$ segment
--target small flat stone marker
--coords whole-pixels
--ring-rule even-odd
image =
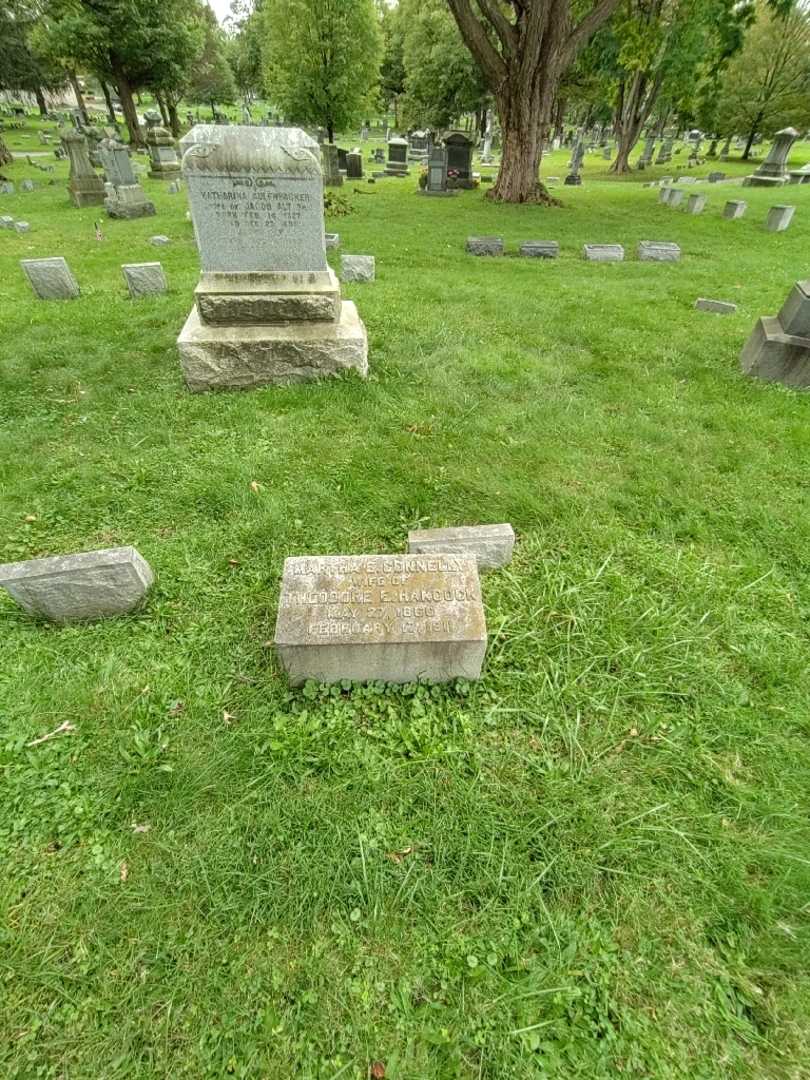
[[[44,300],[61,300],[77,298],[80,294],[79,286],[63,257],[22,260],[21,265],[30,282],[37,297]]]
[[[26,233],[30,231],[30,224],[26,221],[21,220],[14,223],[14,229],[18,234],[22,233]]]
[[[130,295],[134,299],[147,295],[164,294],[167,290],[167,282],[160,262],[150,262],[135,264],[125,264],[121,267]]]
[[[33,180],[29,179],[25,179],[21,181],[20,190],[24,192],[31,192],[35,190],[35,186]]]
[[[669,188],[669,197],[666,204],[671,207],[675,207],[681,204],[685,193],[681,190],[677,188]]]
[[[472,555],[437,554],[432,555],[291,557],[285,560],[275,635],[276,653],[292,685],[299,686],[309,679],[328,684],[342,680],[399,683],[479,678],[488,640],[476,560]]]
[[[13,182],[3,182],[0,186],[0,194],[11,195],[15,193],[15,186]]]
[[[706,298],[697,298],[693,307],[697,310],[721,314],[732,314],[737,312],[737,304]]]
[[[669,242],[640,241],[637,252],[639,260],[644,261],[679,261],[681,256],[681,249],[677,244]]]
[[[502,237],[490,236],[486,236],[478,237],[472,236],[467,238],[465,248],[468,253],[478,256],[499,256],[503,255],[504,249],[504,243]]]
[[[340,235],[337,233],[325,233],[325,246],[327,250],[338,248],[340,243]]]
[[[133,547],[121,547],[0,565],[0,583],[26,612],[59,624],[110,617],[127,613],[140,603],[154,580],[154,576],[148,564]]]
[[[704,210],[708,196],[701,194],[694,194],[689,196],[687,204],[687,213],[694,215],[698,215]]]
[[[590,261],[605,262],[623,261],[624,257],[624,249],[622,245],[616,244],[585,244],[583,247],[583,254],[586,260]]]
[[[537,240],[535,241],[528,241],[521,244],[519,250],[521,256],[538,258],[551,259],[559,257],[560,246],[558,242],[554,241]]]
[[[786,230],[791,222],[795,212],[795,206],[789,205],[777,205],[770,208],[766,221],[765,226],[768,232],[777,232]]]
[[[3,215],[0,219],[0,227],[2,227],[10,230],[14,228],[14,218],[9,215]]]
[[[167,236],[162,234],[158,234],[151,237],[149,241],[152,245],[157,246],[164,246],[170,244],[170,238]]]
[[[515,540],[514,530],[509,523],[489,525],[468,526],[409,531],[408,537],[408,552],[415,554],[430,554],[439,553],[468,554],[477,557],[479,572],[504,566],[511,561]]]
[[[364,255],[342,255],[341,260],[341,280],[345,282],[368,282],[375,280],[375,257]]]
[[[727,219],[737,219],[743,217],[747,209],[747,202],[743,200],[730,200],[726,202],[723,212],[723,217]]]

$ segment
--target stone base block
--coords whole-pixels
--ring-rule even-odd
[[[795,336],[810,338],[810,279],[795,283],[778,314],[778,320],[784,333]]]
[[[681,252],[679,245],[669,242],[657,242],[644,240],[639,242],[637,251],[638,259],[642,261],[674,262],[680,260]]]
[[[778,177],[764,176],[753,174],[743,178],[742,186],[781,187],[789,181],[787,176]]]
[[[390,167],[386,167],[384,171],[384,176],[402,177],[406,177],[410,175],[410,170],[406,168],[399,169]]]
[[[195,290],[195,302],[202,322],[219,326],[257,326],[290,322],[335,322],[340,318],[341,308],[340,286],[333,270],[297,272],[288,271],[269,272],[204,273]]]
[[[560,247],[559,242],[538,240],[539,241],[528,241],[521,244],[519,249],[520,255],[524,257],[548,259],[556,259],[559,255]]]
[[[103,183],[99,178],[98,183],[98,187],[93,187],[77,189],[69,186],[67,190],[73,204],[75,208],[81,208],[86,206],[101,205],[105,202],[106,195]]]
[[[408,531],[408,552],[416,554],[452,554],[471,555],[476,558],[479,571],[497,569],[509,563],[512,557],[515,541],[515,533],[510,523],[491,525],[467,526]]]
[[[438,197],[452,197],[457,195],[457,190],[438,190],[418,189],[417,194],[425,196]]]
[[[148,201],[137,204],[121,204],[112,199],[106,199],[104,204],[108,216],[114,219],[123,219],[128,220],[135,219],[147,216],[154,216],[156,212],[154,204]]]
[[[157,169],[154,165],[148,170],[147,175],[152,179],[173,181],[181,177],[181,167],[179,163],[174,164],[168,163]]]
[[[278,385],[310,381],[353,369],[364,377],[368,371],[366,331],[353,302],[343,301],[339,321],[253,326],[219,326],[203,324],[195,304],[177,340],[182,368],[188,388],[194,392],[216,389],[245,389],[265,385]]]
[[[763,317],[758,320],[742,352],[740,359],[741,368],[744,373],[766,381],[774,381],[790,387],[810,387],[810,338],[796,337],[784,333],[777,317]]]
[[[332,683],[347,680],[354,682],[370,682],[381,681],[387,683],[448,682],[456,679],[479,680],[486,651],[486,640],[460,642],[396,642],[377,644],[310,645],[302,646],[276,644],[277,654],[292,686],[300,686],[309,680],[321,683]]]

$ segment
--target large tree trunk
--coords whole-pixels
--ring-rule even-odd
[[[749,133],[744,151],[742,155],[742,160],[746,161],[749,160],[750,153],[758,127],[762,120],[763,112],[760,111],[753,122],[752,126]]]
[[[167,129],[170,125],[170,121],[165,102],[162,94],[156,91],[154,94],[155,99],[162,117],[163,123]]]
[[[0,167],[13,164],[13,156],[6,145],[1,134],[0,135]]]
[[[501,164],[496,182],[487,194],[492,200],[521,203],[530,202],[553,203],[546,190],[539,180],[539,169],[542,151],[541,120],[541,107],[536,95],[531,100],[522,96],[519,88],[507,86],[496,100],[502,130],[502,149]]]
[[[85,125],[89,125],[89,119],[86,108],[82,91],[77,78],[75,72],[70,72],[68,78],[76,98],[78,111],[79,111],[82,121]]]
[[[104,80],[99,80],[101,88],[105,101],[107,110],[108,118],[111,124],[116,125],[116,116],[110,92],[109,87]]]
[[[619,117],[617,155],[609,170],[617,175],[628,173],[631,169],[629,157],[639,138],[643,127],[651,112],[658,92],[658,81],[648,88],[648,79],[646,73],[636,71],[629,85],[624,86]]]
[[[114,71],[118,93],[125,121],[128,129],[130,142],[133,146],[143,147],[145,143],[139,123],[131,86],[128,79],[119,65]]]
[[[177,103],[170,98],[168,102],[168,110],[171,133],[175,139],[179,139],[181,134],[181,129],[177,109]]]
[[[34,91],[41,118],[42,117],[46,117],[48,110],[44,95],[41,87],[36,87]]]

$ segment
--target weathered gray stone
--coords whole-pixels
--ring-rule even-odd
[[[27,221],[22,220],[14,222],[14,228],[18,234],[30,232],[30,225]]]
[[[673,190],[670,186],[662,186],[659,191],[658,202],[661,204],[668,204],[671,195]]]
[[[169,236],[158,234],[151,237],[149,241],[153,246],[165,246],[171,243]]]
[[[387,141],[387,158],[386,162],[385,175],[398,176],[403,177],[409,175],[409,171],[407,165],[408,141],[398,137],[393,137]]]
[[[334,186],[343,186],[343,177],[340,172],[338,147],[330,143],[324,143],[320,147],[323,186],[327,187]],[[311,140],[317,148],[316,140]]]
[[[31,192],[35,190],[35,186],[33,180],[29,179],[23,179],[20,186],[22,192]]]
[[[148,564],[133,547],[122,547],[0,565],[0,583],[25,611],[60,624],[111,617],[129,612],[142,601],[155,578]]]
[[[332,249],[337,249],[340,244],[340,236],[336,233],[325,233],[325,246],[327,250]]]
[[[707,196],[702,194],[695,194],[689,196],[686,209],[688,214],[697,215],[703,212],[707,200]]]
[[[677,188],[669,188],[669,196],[667,200],[667,205],[674,208],[681,204],[685,193],[681,190]]]
[[[504,243],[502,237],[490,236],[484,236],[478,237],[472,236],[467,238],[465,247],[467,252],[477,256],[498,256],[503,255],[504,249]]]
[[[21,260],[21,265],[30,282],[37,297],[44,300],[61,300],[77,298],[80,294],[79,286],[63,257]]]
[[[788,182],[786,164],[792,145],[799,136],[799,132],[790,126],[776,133],[773,143],[767,156],[754,174],[747,176],[743,181],[743,186],[781,186]]]
[[[585,259],[589,261],[604,262],[610,262],[623,261],[625,252],[622,245],[616,244],[585,244],[583,247],[583,254]]]
[[[345,282],[368,282],[375,280],[375,257],[366,255],[341,255],[341,279]]]
[[[487,634],[475,556],[440,554],[432,555],[298,557],[285,560],[275,637],[277,655],[293,686],[311,679],[325,684],[344,680],[398,683],[479,678],[487,644]]]
[[[146,114],[147,122],[146,142],[150,158],[149,178],[161,180],[172,180],[177,178],[180,172],[180,164],[174,139],[171,133],[165,128],[161,126],[161,119],[159,114],[152,110]]]
[[[287,271],[326,270],[319,144],[299,129],[197,125],[182,139],[184,176],[187,182],[191,212],[199,242],[202,268],[204,272]]]
[[[121,267],[130,295],[134,299],[147,295],[164,294],[167,290],[167,284],[164,272],[160,262],[149,262],[136,264],[125,264]]]
[[[783,331],[789,335],[810,338],[810,280],[796,282],[779,312],[778,318]]]
[[[7,195],[13,195],[15,192],[15,186],[13,182],[9,181],[4,181],[0,186],[0,194]]]
[[[639,242],[637,253],[639,260],[644,261],[665,261],[670,262],[679,261],[681,256],[681,249],[677,244],[669,242],[657,242],[644,240]]]
[[[693,307],[697,310],[721,314],[732,314],[737,312],[737,304],[705,298],[697,298]]]
[[[521,256],[549,259],[557,258],[559,256],[560,246],[558,242],[554,241],[537,240],[525,242],[521,244],[519,250]]]
[[[219,274],[215,273],[203,274],[195,292],[195,301],[202,322],[213,325],[262,325],[304,320],[333,322],[340,318],[341,298],[339,284],[333,270],[322,271]]]
[[[766,381],[774,381],[790,387],[810,387],[810,338],[786,334],[777,317],[765,317],[758,319],[739,359],[744,373]]]
[[[0,227],[10,230],[14,229],[14,218],[9,215],[3,215],[0,219]]]
[[[75,207],[79,208],[90,205],[101,205],[105,199],[104,183],[94,170],[90,159],[86,137],[79,130],[67,128],[60,131],[61,143],[70,160],[70,172],[67,190]]]
[[[726,202],[723,212],[723,217],[727,219],[737,219],[743,217],[747,209],[748,203],[742,200],[731,200]]]
[[[726,174],[722,172],[717,171],[709,173],[708,178],[708,182],[712,184],[725,180]]]
[[[514,530],[509,523],[443,528],[408,531],[408,552],[414,554],[425,554],[446,553],[476,556],[479,572],[504,566],[511,561],[515,540]]]
[[[340,319],[336,322],[316,321],[253,326],[247,325],[225,326],[202,323],[196,305],[192,310],[178,339],[181,366],[189,389],[195,391],[232,388],[243,389],[264,385],[311,381],[353,369],[365,377],[368,369],[367,334],[353,303],[342,301]]]
[[[789,226],[795,213],[795,206],[785,205],[777,205],[770,208],[768,214],[765,224],[765,228],[770,232],[777,232],[786,230]]]

